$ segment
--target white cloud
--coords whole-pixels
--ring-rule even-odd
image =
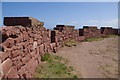
[[[118,19],[112,19],[114,20],[104,21],[103,24],[110,25],[116,27],[118,27]]]
[[[97,25],[98,27],[103,26],[105,27],[110,26],[116,28],[118,28],[118,19],[114,19],[112,20],[101,20],[103,21],[97,20],[91,20],[87,21],[87,25]]]

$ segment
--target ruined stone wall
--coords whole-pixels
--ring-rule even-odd
[[[96,37],[100,36],[101,33],[100,30],[96,27],[89,26],[91,27],[87,26],[84,26],[83,29],[83,35],[85,38],[85,39],[89,38]]]
[[[74,29],[75,26],[60,25],[55,27],[54,30],[46,29],[41,25],[32,26],[30,27],[22,26],[18,26],[14,25],[16,26],[9,26],[1,28],[0,27],[0,31],[2,36],[2,45],[1,43],[2,51],[4,52],[0,52],[1,57],[1,61],[3,76],[3,78],[32,78],[36,67],[40,64],[41,60],[41,56],[45,54],[46,53],[56,53],[59,48],[61,48],[63,43],[70,40],[81,41],[82,41],[87,38],[89,38],[96,37],[101,35],[101,30],[96,27],[84,27],[83,29],[77,30]],[[110,34],[117,34],[117,30],[115,29],[114,31],[112,28],[112,33]],[[103,30],[107,32],[102,32],[107,35],[108,35],[107,30]],[[27,23],[30,24],[32,23]]]
[[[4,25],[9,26],[21,25],[25,27],[38,26],[36,25],[43,26],[44,24],[44,22],[39,21],[36,19],[32,17],[4,17]]]
[[[33,72],[34,74],[35,69],[41,61],[41,56],[45,54],[43,53],[49,52],[49,53],[53,52],[53,48],[57,45],[55,43],[51,43],[50,35],[48,30],[42,27],[35,29],[37,28],[27,28],[20,26],[16,27],[13,26],[9,27],[4,27],[2,30],[2,34],[5,39],[2,44],[1,44],[3,48],[3,52],[1,53],[0,53],[2,57],[1,57],[3,73],[3,77],[6,78],[25,78],[23,77],[32,78],[33,76]]]
[[[45,54],[43,53],[50,53],[54,52],[54,53],[60,48],[61,48],[63,43],[70,40],[81,41],[79,40],[84,40],[84,37],[79,37],[79,30],[75,30],[67,27],[62,30],[63,31],[55,30],[48,30],[43,27],[37,27],[29,28],[21,26],[11,26],[7,27],[4,27],[1,29],[2,33],[2,38],[3,40],[1,46],[3,47],[2,51],[4,52],[0,53],[2,57],[1,58],[3,73],[3,77],[6,78],[23,78],[27,77],[28,78],[32,78],[36,67],[40,64],[41,60],[41,56]],[[54,39],[56,39],[52,41],[54,42],[51,42],[53,38]],[[54,32],[54,34],[50,34],[53,32]],[[54,38],[51,37],[55,36],[54,37]]]
[[[59,44],[60,44],[61,47],[63,43],[70,40],[81,41],[85,40],[84,39],[84,36],[79,36],[79,30],[75,30],[73,27],[73,26],[71,26],[72,28],[71,29],[69,25],[68,27],[55,27],[54,30],[56,35],[55,38],[55,42]]]
[[[111,27],[101,27],[100,31],[101,29],[101,34],[106,35],[110,35],[115,34],[113,35],[118,35],[118,29],[114,29]]]

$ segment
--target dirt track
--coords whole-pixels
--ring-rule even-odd
[[[83,42],[78,45],[74,47],[67,47],[63,48],[57,52],[57,55],[61,56],[65,58],[67,58],[71,61],[69,61],[69,65],[71,65],[78,71],[80,72],[78,73],[82,75],[82,78],[117,78],[118,76],[117,77],[118,71],[118,37],[114,38],[105,38],[105,39],[101,41],[91,42]]]

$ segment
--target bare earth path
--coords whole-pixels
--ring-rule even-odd
[[[71,65],[78,71],[80,72],[78,73],[82,75],[82,78],[117,78],[118,76],[117,77],[118,67],[118,37],[114,38],[105,38],[105,39],[101,41],[89,42],[83,42],[78,45],[74,47],[67,47],[63,48],[57,52],[57,55],[61,56],[65,58],[67,58],[71,61],[69,61],[69,65]]]

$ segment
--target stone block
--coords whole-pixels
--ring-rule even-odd
[[[21,51],[20,50],[16,50],[11,53],[11,54],[13,58],[18,56],[21,55]]]
[[[34,61],[29,69],[29,72],[32,76],[33,74],[34,73],[36,68],[38,65],[37,60],[34,60]]]
[[[23,41],[29,40],[30,37],[29,37],[27,32],[23,31],[22,37],[23,35]]]
[[[37,52],[35,51],[37,50],[34,50],[30,53],[31,57],[34,57]]]
[[[11,67],[6,76],[8,78],[19,78],[17,70],[17,68],[13,67]]]
[[[12,64],[12,60],[8,58],[8,59],[4,61],[1,65],[2,67],[4,77],[8,72],[10,68],[11,68],[13,63]]]
[[[79,41],[83,41],[84,40],[84,36],[80,36],[82,37],[79,37]]]
[[[37,26],[43,26],[44,24],[45,23],[37,20],[37,19],[30,17],[4,17],[4,25],[9,26],[21,25],[25,27],[31,27],[34,26],[32,27]]]
[[[9,51],[5,52],[0,52],[1,60],[2,62],[6,59],[11,55],[11,52]]]
[[[42,43],[40,46],[40,53],[43,53],[44,51],[44,45]]]
[[[39,46],[42,42],[42,41],[40,38],[37,42]]]
[[[23,68],[22,66],[20,70],[19,68],[18,74],[23,78],[23,74],[25,74],[26,68],[27,70],[26,66],[23,66]]]
[[[22,59],[22,63],[25,64],[31,59],[30,54],[28,54],[23,58]]]
[[[37,48],[37,42],[35,40],[33,43],[33,50]]]
[[[9,38],[5,41],[5,42],[1,44],[3,48],[10,48],[15,45],[14,40],[15,39]]]

